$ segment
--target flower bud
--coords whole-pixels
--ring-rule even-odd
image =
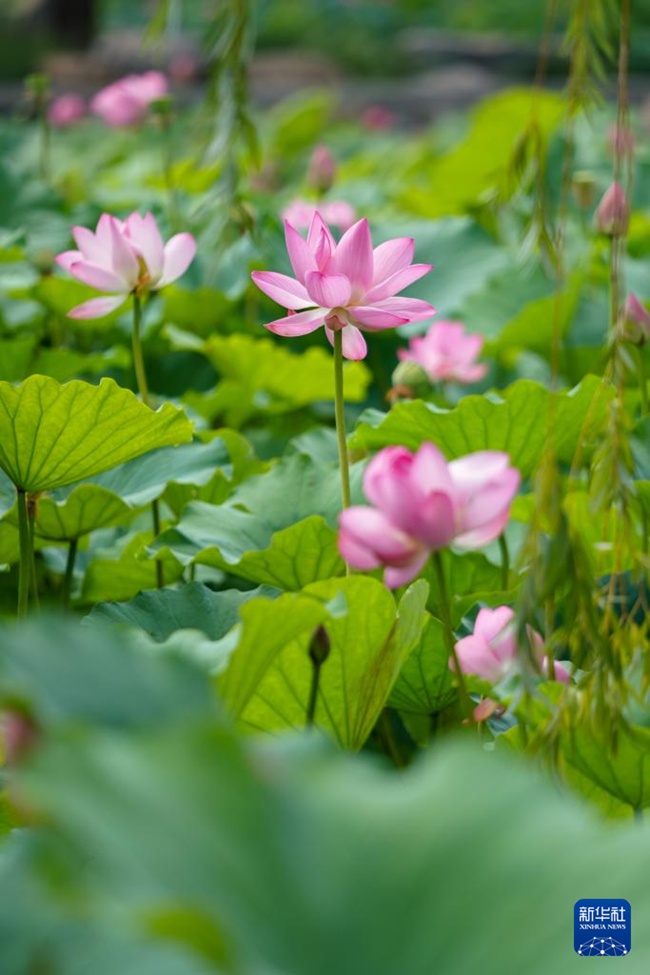
[[[650,339],[650,314],[646,308],[637,297],[634,293],[630,292],[626,299],[624,309],[624,337],[630,341],[638,343],[642,343]]]
[[[420,398],[429,394],[432,387],[430,379],[420,364],[411,360],[403,360],[398,364],[393,373],[392,378],[392,382],[393,388],[400,389],[409,389],[411,398]]]
[[[329,636],[325,628],[322,624],[317,627],[312,636],[309,649],[309,655],[314,665],[318,667],[322,665],[327,659],[330,653],[331,644]]]
[[[308,182],[318,193],[325,193],[332,187],[336,172],[336,162],[331,152],[327,146],[321,144],[315,147],[310,160],[308,172]]]
[[[620,184],[615,182],[609,188],[603,196],[599,204],[595,214],[597,228],[600,232],[609,236],[621,236],[626,233],[629,225],[629,206],[624,189]]]

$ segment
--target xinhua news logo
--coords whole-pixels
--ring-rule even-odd
[[[577,954],[588,957],[623,956],[629,954],[631,947],[631,907],[629,901],[622,899],[581,899],[574,905],[574,947]]]

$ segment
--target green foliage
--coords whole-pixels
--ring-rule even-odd
[[[158,447],[186,442],[191,439],[192,429],[183,413],[166,403],[157,413],[142,405],[133,394],[105,378],[97,387],[76,381],[62,386],[48,377],[36,375],[29,378],[17,389],[6,383],[0,384],[0,466],[18,488],[28,492],[51,490],[92,476]]]

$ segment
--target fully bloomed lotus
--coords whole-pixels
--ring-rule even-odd
[[[475,382],[484,377],[488,367],[475,361],[482,349],[485,339],[480,335],[466,333],[463,323],[452,321],[441,320],[432,325],[425,336],[411,338],[408,349],[398,349],[398,356],[401,361],[411,361],[417,363],[432,382],[454,382],[466,384]]]
[[[494,451],[479,451],[448,463],[439,449],[430,443],[424,443],[415,455],[402,446],[386,447],[366,467],[363,482],[364,493],[373,506],[355,506],[347,508],[340,515],[339,550],[348,564],[358,569],[370,570],[384,565],[384,582],[391,588],[406,584],[416,577],[432,553],[452,545],[465,550],[477,550],[498,537],[507,524],[511,503],[520,483],[520,473],[510,465],[508,454]]]
[[[132,75],[126,76],[100,90],[91,101],[91,111],[111,127],[131,127],[139,125],[147,116],[151,103],[168,95],[169,91],[166,77],[160,71],[148,71],[141,75]]]
[[[492,683],[497,683],[516,667],[518,653],[514,622],[514,610],[507,606],[501,606],[494,609],[484,608],[479,611],[475,623],[473,634],[463,638],[455,644],[456,658],[463,673],[476,675]],[[539,633],[530,628],[529,638],[543,674],[548,672],[548,658],[542,654],[543,639]],[[554,662],[555,679],[568,684],[570,678],[568,672],[562,664]],[[449,662],[450,668],[455,669],[455,662],[452,657]]]
[[[328,340],[334,346],[336,331],[341,333],[343,357],[358,360],[366,357],[367,347],[362,332],[375,332],[426,319],[436,311],[428,302],[419,299],[397,296],[399,292],[426,274],[432,267],[428,264],[413,264],[414,242],[412,238],[397,238],[373,247],[367,219],[361,219],[345,232],[338,243],[317,211],[312,219],[307,238],[303,238],[291,223],[285,221],[285,239],[295,278],[281,273],[259,271],[252,274],[253,280],[262,291],[290,311],[289,315],[264,326],[281,337],[305,335],[323,326]]]
[[[84,227],[73,227],[72,234],[79,249],[61,253],[56,259],[57,263],[79,281],[107,294],[103,297],[93,298],[71,310],[68,317],[78,319],[91,319],[104,316],[122,305],[132,293],[139,297],[149,292],[158,290],[177,279],[187,270],[196,253],[196,242],[190,233],[179,233],[164,243],[153,214],[147,213],[144,217],[134,212],[123,222],[108,214],[103,214],[99,220],[95,233]]]

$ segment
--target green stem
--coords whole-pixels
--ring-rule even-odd
[[[30,576],[33,600],[36,610],[40,609],[35,557],[35,547],[34,543],[35,531],[36,505],[36,501],[28,495],[26,499],[29,538],[30,560]]]
[[[502,588],[503,590],[507,590],[509,585],[510,567],[510,559],[508,546],[505,534],[501,534],[498,539],[501,556],[501,566]]]
[[[306,727],[311,728],[314,724],[317,701],[322,663],[312,660],[312,674],[309,698],[306,713]]]
[[[140,330],[141,330],[142,310],[141,299],[136,295],[133,296],[133,325],[132,342],[133,360],[138,390],[142,400],[147,406],[151,407],[150,397],[148,387],[143,357]]]
[[[152,510],[153,528],[155,537],[159,536],[161,529],[161,525],[159,501],[160,500],[156,499],[152,502]],[[164,588],[164,568],[163,563],[160,559],[156,559],[156,584],[158,589]]]
[[[138,295],[133,296],[133,322],[132,345],[134,367],[138,389],[142,400],[148,407],[152,408],[147,381],[142,349],[141,336],[142,304]],[[152,515],[154,532],[156,536],[160,533],[160,509],[158,499],[152,501]],[[156,576],[157,588],[164,588],[164,570],[161,560],[156,560]]]
[[[454,634],[451,619],[451,614],[444,569],[440,552],[434,552],[432,557],[439,593],[440,614],[442,619],[444,635],[448,653],[454,663],[454,672],[458,684],[461,708],[465,716],[470,718],[473,711],[473,704],[466,687],[464,676],[456,651]]]
[[[43,181],[49,182],[51,169],[50,164],[50,149],[51,135],[49,122],[47,116],[47,107],[45,103],[39,108],[40,120],[40,175]]]
[[[20,553],[18,599],[17,614],[19,619],[24,618],[27,614],[31,573],[31,564],[30,537],[27,510],[26,493],[18,489],[17,499],[19,530]]]
[[[641,414],[643,418],[649,414],[649,408],[647,388],[647,381],[643,351],[643,346],[637,348],[637,361],[638,379],[641,396]]]
[[[63,605],[66,610],[69,609],[74,572],[75,565],[78,548],[78,538],[72,538],[69,544],[68,554],[64,579],[63,588]]]
[[[379,720],[378,726],[380,742],[398,770],[404,768],[406,764],[398,747],[394,736],[391,718],[391,714],[389,708],[384,708],[381,713]]]
[[[342,503],[344,509],[350,505],[350,488],[349,465],[346,438],[344,408],[342,335],[342,328],[334,331],[334,359],[335,381],[335,413],[341,483]]]

